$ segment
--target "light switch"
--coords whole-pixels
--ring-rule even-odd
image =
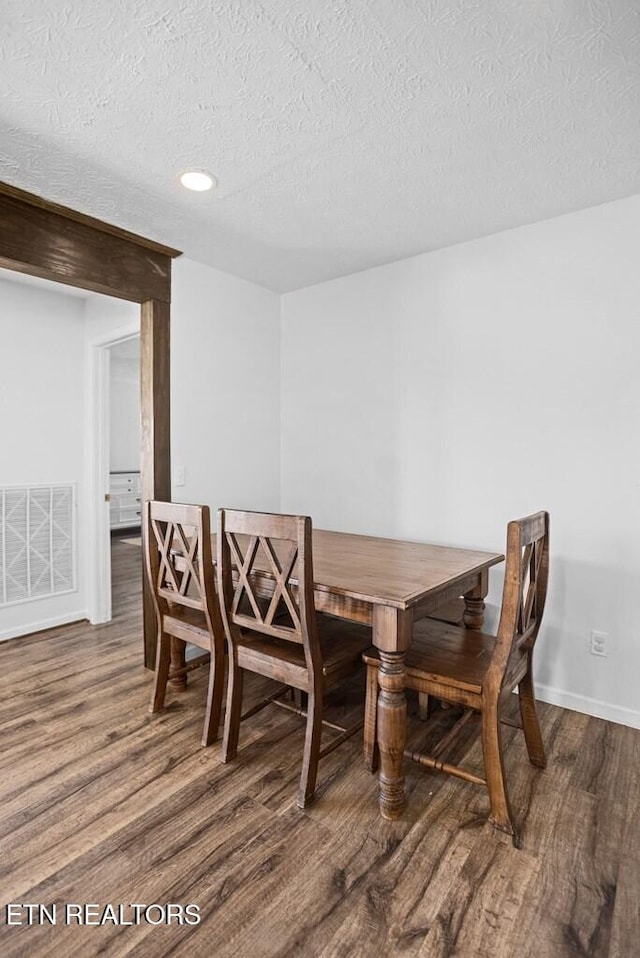
[[[174,486],[185,486],[185,466],[176,466],[174,470]]]

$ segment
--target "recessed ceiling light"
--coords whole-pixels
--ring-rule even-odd
[[[216,185],[217,181],[212,175],[200,170],[190,170],[182,173],[179,178],[182,185],[186,188],[193,191],[202,192],[209,190]]]

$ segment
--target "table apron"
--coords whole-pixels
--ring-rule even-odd
[[[378,607],[389,608],[383,602],[377,603],[320,589],[314,589],[314,602],[316,611],[370,626],[374,625],[374,609]],[[442,605],[482,586],[487,574],[485,570],[472,573],[437,591],[429,594],[411,605],[405,610],[415,622],[429,615]],[[272,575],[261,570],[254,572],[252,578],[258,595],[268,599],[273,593],[275,583]],[[185,564],[178,555],[176,559],[176,568],[184,570]],[[297,586],[291,582],[290,589],[297,600]],[[234,581],[238,577],[234,572]]]
[[[429,615],[442,605],[472,591],[482,585],[486,577],[485,570],[481,572],[475,572],[459,580],[436,593],[431,593],[412,606],[414,614],[414,622]]]
[[[373,603],[363,600],[319,590],[314,590],[314,603],[316,611],[363,624],[369,626],[373,624]]]
[[[366,625],[371,626],[373,621],[373,603],[365,600],[330,592],[324,589],[314,589],[314,605],[316,612],[324,613]],[[251,577],[256,593],[263,598],[268,599],[274,594],[275,581],[272,575],[262,570],[255,570]],[[289,582],[289,588],[294,600],[298,601],[298,588],[296,583]],[[234,586],[237,581],[237,573],[233,572]]]

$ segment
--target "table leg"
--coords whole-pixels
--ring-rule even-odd
[[[186,662],[185,655],[186,643],[182,640],[172,636],[171,643],[171,655],[170,674],[185,668]],[[187,685],[187,674],[185,673],[169,679],[170,686],[176,691],[183,691]]]
[[[463,615],[464,626],[470,630],[481,631],[484,623],[484,614],[485,604],[484,600],[488,592],[488,571],[486,570],[481,573],[478,584],[471,590],[464,594],[464,601],[465,607]]]
[[[407,709],[404,691],[405,683],[405,653],[388,653],[380,651],[381,663],[378,674],[379,688],[377,712],[378,738],[380,757],[379,786],[379,802],[381,815],[387,819],[396,819],[400,817],[404,808],[403,754],[406,737],[406,719]]]
[[[373,642],[378,647],[381,663],[378,672],[379,690],[377,712],[377,729],[380,758],[379,783],[379,801],[381,816],[391,820],[401,817],[405,805],[403,759],[406,738],[405,655],[411,639],[413,616],[392,608],[376,607],[373,620]]]

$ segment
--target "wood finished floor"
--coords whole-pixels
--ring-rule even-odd
[[[375,781],[363,768],[357,736],[323,760],[317,802],[304,813],[293,804],[303,738],[299,719],[272,707],[244,723],[237,762],[225,766],[219,762],[218,747],[199,748],[206,676],[201,669],[183,695],[171,694],[165,714],[151,717],[147,710],[152,675],[141,667],[139,547],[114,542],[114,620],[101,628],[80,623],[0,646],[3,691],[0,704],[3,749],[1,756],[0,955],[5,956],[190,956],[284,958],[487,956],[610,956],[633,958],[640,953],[640,732],[547,705],[539,707],[550,764],[543,773],[528,764],[521,731],[506,728],[507,764],[513,803],[522,824],[523,848],[519,851],[486,824],[488,800],[483,789],[413,767],[407,768],[408,810],[402,822],[387,824],[378,817]],[[4,905],[9,902],[54,903],[195,903],[203,916],[200,926],[5,926]],[[472,768],[481,768],[477,726],[470,728],[457,753]],[[415,722],[416,734],[425,736],[425,726]],[[451,718],[443,711],[437,721],[445,725]]]

